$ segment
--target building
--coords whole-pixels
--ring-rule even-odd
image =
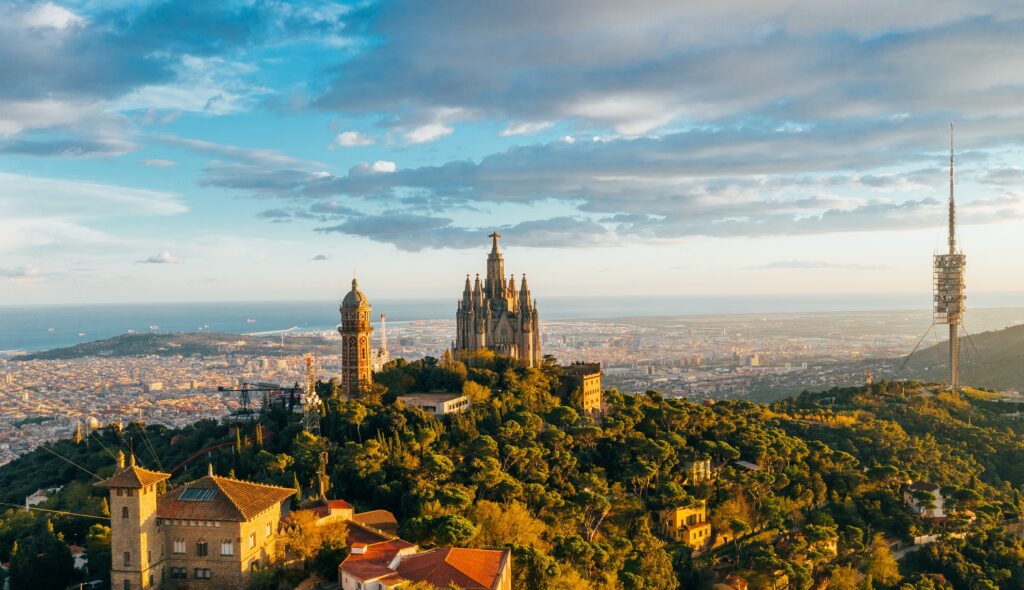
[[[710,542],[712,534],[712,528],[707,519],[706,502],[702,501],[699,505],[666,509],[659,512],[660,531],[663,536],[673,541],[678,542],[699,550]]]
[[[214,475],[211,468],[209,475],[161,494],[161,490],[170,475],[137,467],[133,456],[127,467],[121,453],[115,474],[95,485],[108,489],[111,514],[111,544],[112,554],[111,585],[113,590],[179,589],[201,587],[233,589],[247,588],[249,574],[275,561],[277,557],[278,524],[287,511],[287,502],[294,493],[292,489],[260,484]]]
[[[562,368],[573,390],[579,387],[579,403],[584,412],[590,415],[600,414],[603,410],[602,399],[602,375],[601,364],[597,362],[576,362]]]
[[[713,473],[710,459],[694,459],[696,460],[686,461],[683,464],[683,468],[686,475],[686,483],[692,485],[698,485],[710,481],[713,477]]]
[[[407,406],[420,408],[435,416],[440,416],[467,411],[471,405],[469,397],[459,393],[414,393],[412,394],[398,396],[396,400],[402,402]]]
[[[340,307],[341,323],[338,330],[342,337],[341,382],[342,391],[348,396],[355,396],[372,382],[371,336],[373,331],[371,323],[371,307],[366,296],[358,288],[357,280],[353,278],[351,290],[343,299]]]
[[[413,582],[427,582],[439,590],[444,590],[452,586],[465,590],[511,590],[511,549],[489,549],[440,548],[420,553],[418,546],[401,539],[390,537],[358,524],[350,524],[347,542],[351,553],[339,566],[339,585],[342,590],[397,590]]]
[[[521,286],[517,292],[514,277],[505,277],[503,256],[498,244],[499,233],[491,233],[492,249],[488,257],[486,278],[482,284],[478,273],[472,287],[467,274],[462,298],[458,301],[455,351],[473,351],[479,349],[489,349],[499,354],[521,360],[527,367],[539,366],[542,360],[536,304],[532,299],[525,275],[523,275]]]
[[[905,503],[918,515],[928,518],[943,518],[947,517],[944,507],[944,497],[939,486],[923,481],[913,481],[904,487],[903,494]]]

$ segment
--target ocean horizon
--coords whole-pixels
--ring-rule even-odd
[[[277,331],[295,328],[304,331],[333,330],[338,321],[338,301],[301,300],[297,301],[154,303],[124,303],[69,305],[52,304],[0,306],[0,352],[15,350],[34,352],[108,338],[134,331],[163,333],[207,331],[244,334]],[[929,310],[931,302],[928,294],[828,294],[821,295],[575,296],[552,296],[537,299],[542,320],[574,320],[661,316],[689,316],[755,314],[893,311]],[[455,298],[380,298],[373,301],[374,318],[385,312],[389,322],[406,322],[422,320],[455,320]],[[993,293],[973,295],[971,302],[975,308],[1024,308],[1024,293]]]

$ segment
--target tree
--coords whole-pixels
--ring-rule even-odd
[[[542,537],[546,529],[546,524],[532,516],[524,505],[514,501],[504,505],[482,499],[473,508],[470,515],[479,529],[470,544],[475,547],[492,547],[516,545],[535,546],[543,549],[547,546]]]
[[[51,526],[45,530],[20,542],[10,559],[10,580],[11,590],[64,590],[75,576],[73,560],[68,546],[53,533]]]
[[[316,515],[306,509],[290,513],[284,523],[284,548],[288,554],[304,561],[308,569],[312,566],[315,558],[323,551],[329,552],[328,560],[338,557],[338,562],[345,556],[343,551],[346,547],[347,525],[344,521],[338,520],[321,523]],[[336,574],[337,563],[333,566]]]
[[[91,576],[106,579],[109,575],[111,564],[111,532],[109,527],[101,524],[94,524],[90,528],[86,537],[85,545],[88,557],[88,568]]]
[[[864,570],[866,575],[870,576],[873,580],[885,586],[892,586],[901,579],[898,564],[890,548],[882,534],[875,534],[867,556]]]

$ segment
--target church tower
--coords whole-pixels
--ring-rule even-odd
[[[351,291],[345,296],[340,306],[341,324],[338,329],[342,339],[342,370],[341,381],[342,391],[351,398],[357,396],[363,388],[372,383],[371,337],[373,330],[371,324],[371,315],[372,309],[366,297],[358,288],[357,280],[353,278]]]
[[[111,586],[112,590],[153,590],[161,587],[163,563],[163,546],[157,519],[158,484],[169,478],[169,474],[147,470],[136,466],[134,454],[130,458],[130,464],[126,467],[124,454],[119,452],[117,470],[114,475],[98,483],[98,487],[108,488],[111,526],[111,549],[112,553]]]
[[[492,248],[487,258],[485,278],[482,282],[478,274],[473,282],[467,274],[462,294],[457,306],[457,325],[454,349],[470,351],[488,348],[498,354],[517,359],[530,367],[539,366],[542,358],[540,349],[539,324],[536,306],[524,274],[518,290],[513,276],[505,277],[503,256],[498,240],[503,236],[495,232],[487,236],[492,239]]]

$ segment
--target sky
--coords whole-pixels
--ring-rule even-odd
[[[484,272],[491,231],[501,232],[508,272],[527,275],[536,295],[926,293],[931,289],[930,256],[944,246],[950,122],[955,122],[959,235],[968,259],[968,290],[985,293],[1024,292],[1024,211],[1024,3],[924,0],[847,2],[755,0],[707,2],[536,1],[156,2],[71,0],[66,2],[0,2],[0,304],[319,299],[337,298],[355,274],[372,297],[458,297],[467,273]]]

